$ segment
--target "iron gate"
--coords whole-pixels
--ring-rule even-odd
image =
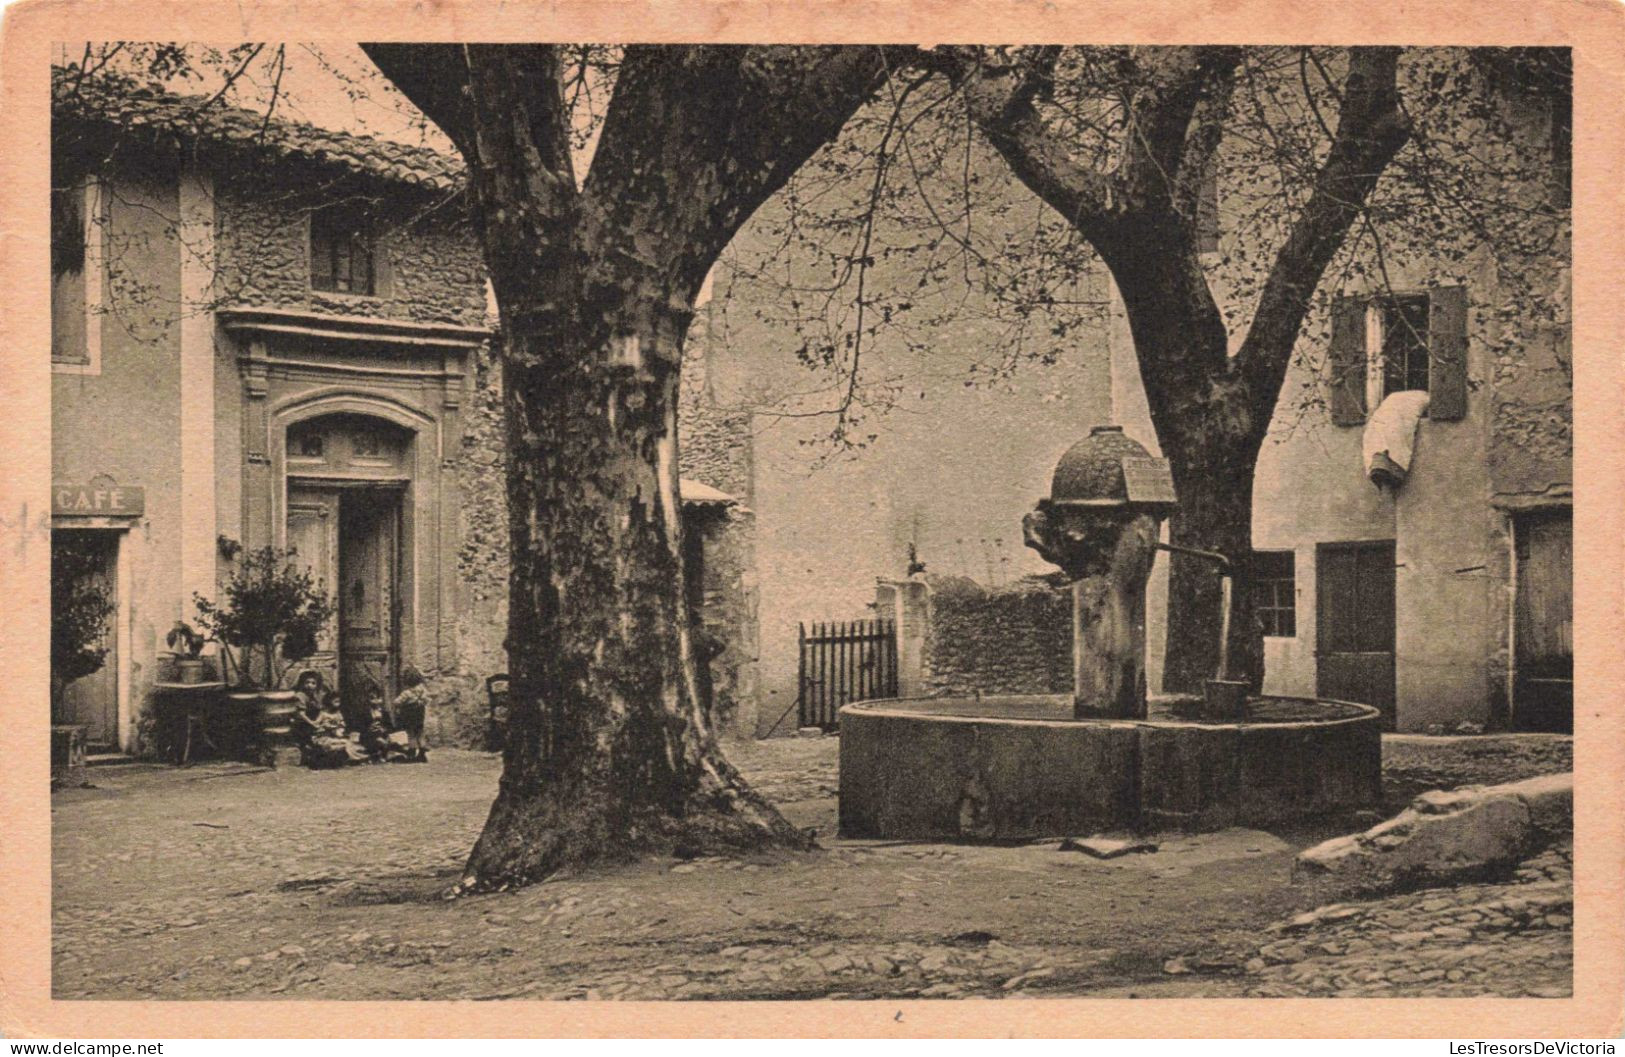
[[[852,701],[896,697],[898,680],[897,648],[894,622],[879,619],[844,622],[824,622],[798,625],[800,642],[798,690],[799,726],[832,730],[838,726],[838,708]]]

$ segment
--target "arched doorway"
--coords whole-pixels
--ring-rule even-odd
[[[322,672],[329,685],[338,687],[348,721],[356,724],[364,718],[368,691],[377,687],[388,699],[394,695],[411,618],[409,605],[412,543],[411,501],[414,432],[384,418],[344,410],[292,422],[286,429],[286,541],[296,563],[309,570],[336,600],[337,618],[306,666]]]

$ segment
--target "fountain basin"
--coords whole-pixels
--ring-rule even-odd
[[[849,704],[840,710],[839,833],[848,838],[1008,840],[1081,835],[1102,831],[1211,830],[1233,825],[1267,826],[1304,818],[1376,808],[1381,800],[1381,714],[1372,707],[1348,702],[1268,696],[1248,698],[1242,718],[1213,722],[1185,714],[1190,698],[1152,699],[1146,719],[1075,719],[1070,695],[875,700]]]

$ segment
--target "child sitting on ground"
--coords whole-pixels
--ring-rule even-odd
[[[396,695],[393,705],[395,721],[407,737],[404,762],[427,763],[427,754],[423,744],[423,737],[428,699],[428,692],[422,675],[413,665],[406,665],[401,672],[401,691]]]
[[[366,729],[362,736],[362,745],[374,762],[386,760],[392,762],[403,760],[407,756],[408,746],[408,735],[403,731],[395,729],[395,725],[384,703],[383,689],[375,684],[369,684],[367,695],[368,720]]]
[[[367,759],[367,753],[359,743],[348,736],[340,706],[339,693],[330,690],[324,695],[321,711],[309,722],[312,729],[305,755],[305,765],[314,768],[332,768]]]

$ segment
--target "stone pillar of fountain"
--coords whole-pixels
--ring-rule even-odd
[[[1024,541],[1073,580],[1074,716],[1079,717],[1143,718],[1146,713],[1145,643],[1145,589],[1153,564],[1161,520],[1173,508],[1173,491],[1166,465],[1115,426],[1096,426],[1088,438],[1066,451],[1056,468],[1049,496],[1023,522]]]

